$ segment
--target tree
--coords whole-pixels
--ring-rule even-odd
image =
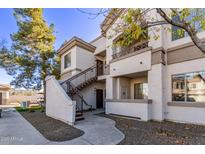
[[[10,83],[16,87],[23,87],[27,89],[33,88],[36,89],[41,89],[43,84],[45,90],[45,79],[47,75],[55,75],[59,78],[59,61],[56,61],[57,58],[56,53],[54,50],[54,44],[55,40],[54,31],[54,25],[52,24],[48,26],[46,22],[43,18],[43,9],[38,8],[30,9],[27,8],[23,9],[14,9],[14,16],[17,22],[18,30],[17,32],[12,34],[11,37],[12,41],[12,45],[10,50],[4,47],[2,47],[0,55],[2,60],[0,61],[0,65],[4,67],[8,74],[13,76],[14,80]]]
[[[81,10],[81,12],[86,13],[95,17],[96,18],[100,13],[109,18],[113,19],[117,17],[122,10],[126,11],[126,13],[119,15],[123,22],[115,23],[118,25],[113,29],[117,33],[121,33],[121,37],[116,44],[122,46],[127,46],[131,44],[136,40],[145,38],[150,39],[151,36],[146,34],[148,27],[154,34],[154,39],[158,39],[160,37],[157,35],[155,35],[155,32],[159,30],[159,25],[161,25],[165,30],[169,31],[172,29],[167,28],[165,25],[169,24],[173,26],[178,28],[174,35],[183,35],[185,34],[189,35],[195,45],[205,54],[205,43],[198,37],[197,33],[201,30],[205,30],[205,9],[187,9],[189,8],[181,9],[167,9],[155,8],[148,8],[142,9],[144,8],[131,9],[118,9],[107,9],[107,14],[105,9],[100,9],[99,13],[92,13],[86,12]],[[156,11],[159,17],[155,17],[151,16],[152,11]],[[173,17],[177,17],[178,21],[177,19]]]

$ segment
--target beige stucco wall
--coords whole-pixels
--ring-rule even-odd
[[[189,61],[184,62],[170,65],[167,66],[167,79],[166,86],[167,84],[166,93],[166,98],[167,102],[170,102],[171,100],[171,76],[176,74],[187,73],[196,71],[200,71],[205,70],[205,58],[202,58],[200,59]]]
[[[101,37],[93,42],[90,43],[96,47],[95,53],[94,51],[94,55],[98,54],[105,50],[106,50],[106,38],[103,36],[101,36]]]
[[[158,64],[156,65],[152,65],[152,69],[149,71],[148,72],[148,99],[151,99],[152,101],[152,119],[157,120],[159,121],[164,120],[164,102],[165,104],[163,95],[164,89],[164,84],[163,84],[165,69],[163,65],[162,64]]]
[[[61,56],[61,74],[63,74],[70,71],[71,70],[77,69],[76,68],[76,63],[77,65],[76,60],[76,55],[77,47],[76,46],[72,48],[63,54]],[[65,69],[64,68],[64,59],[65,55],[69,54],[67,53],[71,53],[71,66]]]
[[[105,83],[98,82],[94,83],[86,87],[79,92],[83,95],[83,97],[88,104],[91,105],[92,105],[93,108],[96,109],[96,102],[97,104],[96,99],[96,89],[101,89],[103,90],[103,94],[106,94],[104,93],[105,87]],[[84,104],[84,109],[86,109],[89,107],[85,105]],[[105,105],[102,106],[105,107]],[[104,100],[103,101],[104,103]]]
[[[93,53],[82,48],[77,46],[75,46],[68,51],[64,53],[61,57],[61,80],[65,80],[74,75],[94,65],[95,63],[95,58]],[[68,68],[64,69],[64,58],[66,54],[71,53],[71,66]]]
[[[205,107],[198,107],[174,106],[170,106],[166,105],[166,107],[165,118],[170,120],[177,121],[194,123],[205,124],[205,117],[204,115],[205,111]],[[172,92],[171,81],[171,76],[176,74],[193,72],[196,71],[200,71],[205,70],[205,58],[200,58],[202,59],[197,59],[195,60],[178,63],[170,65],[167,66],[166,83],[166,88],[165,93],[166,103],[168,102],[172,102],[172,95],[171,90]]]
[[[76,102],[71,100],[71,98],[69,97],[61,86],[55,78],[54,76],[51,76],[46,78],[46,115],[51,117],[62,121],[71,125],[73,125],[75,121]]]
[[[115,87],[117,86],[117,78],[110,77],[109,74],[106,78],[106,99],[117,99],[117,92]]]
[[[72,75],[80,71],[76,69],[86,69],[94,64],[94,55],[106,49],[106,63],[110,65],[110,75],[106,75],[106,99],[121,99],[122,87],[128,87],[127,95],[127,99],[134,99],[134,84],[141,81],[148,82],[148,98],[152,100],[152,104],[148,106],[135,104],[126,104],[126,102],[111,103],[106,105],[106,111],[110,112],[116,109],[117,113],[131,115],[128,113],[138,114],[145,119],[152,119],[161,121],[162,120],[167,119],[175,121],[198,123],[205,123],[204,117],[205,108],[170,106],[166,103],[171,101],[171,75],[182,73],[205,70],[205,58],[200,58],[201,53],[197,53],[199,59],[192,60],[188,59],[189,61],[177,63],[183,56],[192,56],[193,53],[195,57],[197,50],[193,47],[184,49],[177,52],[167,53],[166,50],[186,43],[190,43],[191,39],[188,37],[172,41],[171,38],[171,32],[164,29],[164,27],[171,28],[170,25],[157,26],[158,30],[154,32],[150,29],[148,30],[150,38],[149,42],[150,50],[145,52],[134,55],[118,61],[112,61],[112,55],[113,53],[112,48],[113,40],[120,34],[115,34],[113,29],[117,24],[113,24],[110,29],[106,33],[106,38],[102,38],[91,43],[97,47],[95,53],[88,52],[84,49],[77,47],[71,48],[72,55],[71,62],[72,67],[67,70],[62,70],[62,72],[70,71],[68,70],[73,68]],[[94,91],[95,87],[103,88],[104,85],[93,84],[89,87],[85,88],[82,92],[86,99],[93,105],[95,105],[94,98],[95,100]],[[169,56],[168,61],[165,65],[161,64],[158,60],[152,58],[160,56],[162,54],[152,54],[152,51],[158,48],[162,48],[165,52],[165,56]],[[147,77],[132,79],[127,78],[122,76],[133,73],[141,72],[146,70],[148,73]],[[156,10],[152,10],[148,15],[154,18],[160,19],[160,15],[157,15]],[[198,34],[199,38],[205,38],[205,31]],[[158,34],[159,38],[155,40],[153,36]],[[115,23],[120,23],[122,19],[117,19]],[[62,59],[62,63],[64,66],[64,59]],[[67,74],[66,78],[71,75]],[[133,109],[137,108],[137,110]]]
[[[82,71],[94,65],[95,63],[95,58],[93,53],[82,48],[78,47],[76,47],[76,68],[78,68],[82,70]]]
[[[144,121],[146,121],[150,120],[150,110],[151,104],[143,103],[129,103],[125,101],[126,102],[111,102],[107,101],[106,104],[106,114],[115,114],[119,115],[128,116],[132,117],[139,118]]]
[[[116,98],[121,99],[130,99],[130,78],[123,77],[119,77],[118,80],[118,84],[120,85],[116,88],[120,88],[115,90],[118,91],[118,96],[117,94],[118,97]],[[125,94],[122,93],[126,92],[125,93]]]
[[[117,76],[129,74],[139,72],[150,70],[151,66],[151,51],[146,51],[146,52],[139,54],[114,62],[110,64],[110,75],[113,76]]]

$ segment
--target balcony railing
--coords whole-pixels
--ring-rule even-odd
[[[122,57],[126,55],[137,51],[148,47],[148,41],[146,40],[147,41],[143,41],[132,45],[128,47],[121,47],[119,52],[116,53],[112,55],[112,59],[116,59],[120,57]]]
[[[109,75],[110,71],[109,69],[110,69],[109,65],[105,64],[100,64],[99,63],[98,68],[97,74],[98,76]]]

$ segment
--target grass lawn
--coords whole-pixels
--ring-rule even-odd
[[[33,107],[26,109],[20,108],[19,107],[15,109],[29,122],[47,139],[51,141],[65,141],[73,139],[78,137],[84,134],[84,132],[78,129],[60,121],[47,116],[46,115],[44,111],[43,113],[41,107]]]

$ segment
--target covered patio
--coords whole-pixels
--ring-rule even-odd
[[[122,76],[118,76],[113,78],[114,82],[113,83],[113,98],[111,99],[107,99],[106,102],[106,113],[109,114],[124,115],[122,116],[133,117],[142,120],[146,121],[150,119],[151,117],[151,108],[152,100],[148,98],[148,71],[143,71],[145,72],[140,72],[136,73],[128,74]]]

